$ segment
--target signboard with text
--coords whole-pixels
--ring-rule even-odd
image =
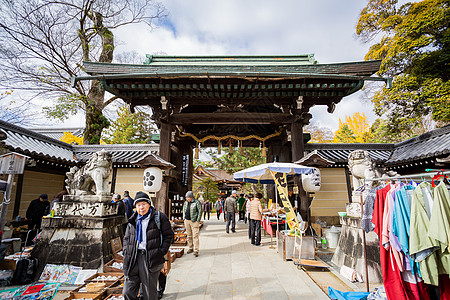
[[[0,156],[0,174],[23,174],[24,169],[27,156],[24,156],[13,152]]]

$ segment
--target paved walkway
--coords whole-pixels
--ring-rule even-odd
[[[278,300],[287,299],[329,299],[325,293],[302,271],[297,269],[291,261],[283,261],[276,249],[269,248],[270,236],[262,238],[262,247],[251,246],[248,236],[248,226],[242,222],[237,222],[236,233],[226,234],[225,225],[222,218],[219,222],[213,214],[210,220],[204,221],[204,225],[200,232],[200,249],[199,256],[195,257],[191,254],[186,254],[180,258],[176,259],[168,276],[166,289],[163,299],[274,299]]]

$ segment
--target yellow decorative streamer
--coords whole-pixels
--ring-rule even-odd
[[[273,134],[269,135],[265,137],[260,137],[256,135],[251,135],[243,137],[241,137],[233,135],[228,135],[220,137],[219,136],[209,135],[201,139],[190,133],[182,133],[180,130],[180,137],[190,137],[194,139],[197,143],[203,143],[208,140],[212,139],[216,140],[221,141],[228,139],[230,139],[230,143],[231,143],[231,139],[242,141],[252,139],[256,139],[263,142],[271,138],[278,136],[283,132],[283,128],[282,127],[279,131]]]
[[[195,149],[194,159],[199,159],[199,156],[200,144],[197,144],[197,147]]]
[[[280,199],[282,201],[286,214],[286,221],[288,225],[291,230],[294,230],[294,228],[300,228],[299,223],[293,209],[288,197],[287,179],[286,174],[287,173],[282,173],[282,176],[281,176],[277,178],[276,174],[278,173],[271,170],[270,171],[270,172],[275,182],[277,189],[279,193]]]

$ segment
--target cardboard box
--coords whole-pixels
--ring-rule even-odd
[[[103,293],[97,294],[99,293],[79,293],[75,294],[71,294],[66,300],[79,299],[84,299],[101,300],[103,297]]]
[[[16,260],[12,259],[4,259],[0,265],[0,270],[15,270],[16,268]]]
[[[121,249],[122,251],[122,243],[120,237],[116,237],[118,238],[115,238],[110,241],[113,254],[114,253],[116,253],[120,251]]]
[[[123,261],[123,256],[118,253],[122,251],[122,250],[117,251],[119,252],[113,252],[113,259],[115,259],[119,261]]]
[[[123,260],[120,260],[114,259],[108,262],[108,263],[104,265],[104,269],[103,267],[104,272],[108,273],[112,272],[113,274],[114,272],[117,273],[123,272],[123,270],[118,268],[112,267],[112,266],[115,262],[118,263],[123,263]]]
[[[109,295],[122,295],[124,280],[123,278],[115,282],[109,287],[106,290],[106,294]]]
[[[176,247],[172,248],[172,247],[168,250],[171,252],[175,253],[177,258],[179,258],[183,256],[184,254],[184,248],[174,248]]]
[[[105,298],[105,300],[112,299],[110,298],[122,296],[122,293],[118,293],[116,294],[112,294],[107,296],[109,297]]]

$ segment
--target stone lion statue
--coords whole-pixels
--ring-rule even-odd
[[[398,175],[393,171],[386,172],[382,169],[376,166],[376,162],[372,159],[367,151],[361,150],[355,150],[349,154],[348,161],[348,167],[352,175],[353,179],[353,189],[355,190],[360,186],[364,185],[364,179],[369,179],[386,177]],[[369,183],[372,184],[377,181],[373,181]]]
[[[102,149],[101,151],[94,153],[84,166],[80,168],[76,167],[72,167],[69,172],[66,173],[67,178],[65,182],[67,184],[66,188],[70,195],[86,195],[91,194],[102,195],[109,194],[108,189],[108,178],[111,172],[112,166],[112,154]]]

